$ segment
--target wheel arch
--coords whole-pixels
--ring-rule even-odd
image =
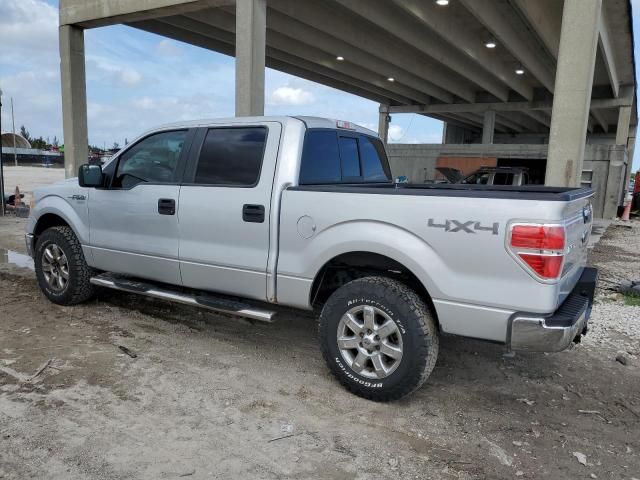
[[[432,300],[431,294],[425,284],[414,271],[402,262],[387,255],[375,252],[362,250],[348,251],[334,256],[323,264],[314,277],[310,291],[309,304],[314,308],[320,308],[334,291],[350,281],[367,276],[382,276],[398,280],[414,290],[427,304],[435,318],[437,319],[437,313]]]

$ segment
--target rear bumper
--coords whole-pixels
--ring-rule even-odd
[[[574,341],[579,342],[581,334],[586,334],[588,320],[590,316],[598,274],[597,268],[585,268],[579,280],[573,290],[560,307],[552,314],[548,315],[530,314],[518,312],[512,315],[509,322],[508,345],[510,350],[517,351],[542,352],[556,352],[564,350]]]

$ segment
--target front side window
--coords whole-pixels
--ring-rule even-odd
[[[267,129],[263,127],[243,127],[239,128],[213,128],[208,131],[201,150],[193,183],[199,184],[249,187],[257,184],[259,180],[267,134]]]
[[[179,130],[158,133],[148,136],[124,152],[119,159],[113,186],[117,188],[130,188],[141,183],[170,183],[176,181],[176,169],[188,130]]]

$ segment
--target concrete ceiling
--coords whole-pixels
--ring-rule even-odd
[[[548,107],[552,99],[560,35],[563,0],[450,0],[448,7],[437,6],[434,0],[390,0],[373,2],[369,0],[267,0],[267,66],[392,106],[428,105],[421,113],[443,120],[476,128],[482,124],[482,113],[477,111],[477,103],[517,102],[524,107],[520,110],[500,111],[496,121],[498,130],[509,132],[543,133],[548,131],[550,112],[548,108],[529,108],[531,102]],[[86,0],[83,16],[64,8],[83,3],[76,0],[62,0],[61,21],[91,27],[114,23],[121,23],[230,55],[234,55],[235,7],[232,0],[160,0],[161,6],[142,14],[129,6],[134,2],[139,6],[150,1],[110,0],[121,9],[110,13],[87,14],[86,7],[97,0]],[[594,78],[594,98],[609,99],[634,91],[635,84],[629,0],[603,0],[604,12]],[[592,126],[598,131],[615,131],[617,109],[610,107],[593,110]],[[468,104],[470,110],[453,113],[438,110],[437,105]],[[495,49],[485,48],[490,39],[498,43]],[[525,75],[515,75],[516,68],[524,68]],[[620,90],[625,84],[633,87]]]

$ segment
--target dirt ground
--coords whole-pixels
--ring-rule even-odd
[[[309,315],[285,312],[274,325],[265,325],[107,291],[88,304],[68,309],[49,303],[37,289],[32,271],[9,264],[0,265],[0,479],[208,479],[212,478],[379,479],[527,479],[639,479],[640,469],[640,306],[627,306],[622,298],[602,289],[591,319],[592,331],[578,347],[562,353],[505,356],[503,346],[461,338],[444,336],[436,369],[423,388],[404,400],[388,404],[372,403],[347,393],[330,375],[318,351],[316,319]],[[605,289],[622,277],[640,279],[640,221],[629,228],[613,224],[592,253],[592,261],[602,269]],[[24,220],[0,219],[0,247],[24,251],[21,236]],[[137,358],[124,354],[119,346],[127,347]]]
[[[59,167],[44,168],[39,166],[12,166],[4,164],[5,190],[6,194],[13,194],[17,185],[21,192],[25,194],[25,203],[29,203],[34,188],[57,182],[65,178],[65,172],[63,168]]]

